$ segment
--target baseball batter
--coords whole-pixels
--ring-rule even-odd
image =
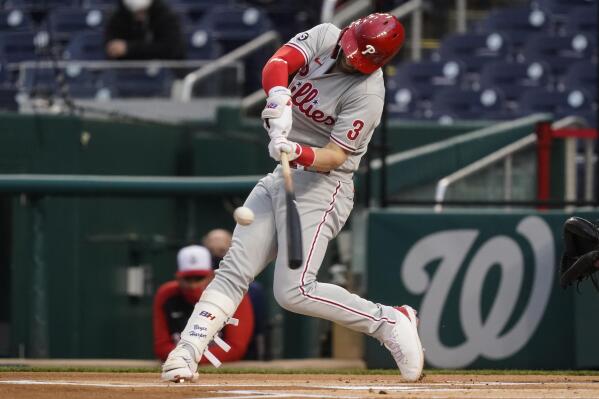
[[[322,24],[297,35],[275,53],[263,69],[263,87],[268,94],[267,103],[262,115],[271,140],[268,147],[270,156],[279,162],[281,152],[287,152],[291,160],[297,205],[303,231],[304,265],[294,271],[287,266],[285,190],[280,166],[258,182],[244,204],[255,213],[255,221],[247,226],[237,226],[234,232],[232,246],[222,261],[213,281],[206,289],[189,320],[178,345],[170,354],[162,368],[162,379],[174,381],[196,379],[198,361],[204,356],[218,366],[219,362],[207,349],[210,340],[226,349],[227,345],[215,335],[227,323],[235,322],[231,317],[251,282],[271,260],[276,259],[273,291],[277,302],[286,310],[330,320],[376,338],[389,349],[405,379],[412,381],[420,379],[423,366],[423,353],[417,330],[416,312],[410,306],[392,307],[371,302],[332,284],[319,283],[316,278],[329,241],[337,235],[347,220],[353,206],[354,191],[352,177],[380,120],[384,103],[384,86],[381,68],[398,52],[404,41],[404,29],[396,18],[387,14],[372,14],[341,30],[331,24]]]

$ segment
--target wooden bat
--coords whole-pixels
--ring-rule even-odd
[[[300,219],[295,200],[295,196],[288,158],[288,154],[284,152],[281,152],[281,163],[285,185],[286,197],[287,234],[288,266],[292,269],[296,269],[303,265],[303,256],[302,233]]]

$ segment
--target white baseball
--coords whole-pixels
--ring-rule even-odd
[[[253,222],[255,215],[254,217],[254,212],[249,208],[243,206],[235,209],[233,216],[236,222],[241,225],[245,226],[250,224]]]

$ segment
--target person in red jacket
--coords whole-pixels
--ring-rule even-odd
[[[214,276],[210,253],[205,247],[193,245],[182,248],[177,255],[178,269],[176,276],[176,280],[167,282],[160,286],[155,296],[153,310],[154,350],[156,356],[164,362],[170,351],[174,349],[180,338],[180,334],[204,290]],[[216,345],[210,346],[210,351],[223,362],[241,360],[245,356],[252,337],[254,326],[254,316],[251,303],[247,295],[245,295],[235,313],[233,317],[239,320],[238,326],[227,325],[223,328],[221,337],[231,346],[230,352],[226,352]],[[208,363],[207,359],[203,358],[200,363]]]

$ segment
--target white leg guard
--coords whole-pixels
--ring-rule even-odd
[[[183,380],[194,381],[197,377],[197,370],[198,364],[203,355],[217,367],[220,366],[220,362],[207,349],[209,343],[214,339],[216,344],[226,350],[231,347],[215,335],[227,324],[237,324],[237,319],[230,319],[236,308],[234,303],[228,296],[213,290],[204,292],[191,315],[184,330],[181,334],[181,338],[177,346],[169,355],[162,367],[162,379],[177,382]]]

